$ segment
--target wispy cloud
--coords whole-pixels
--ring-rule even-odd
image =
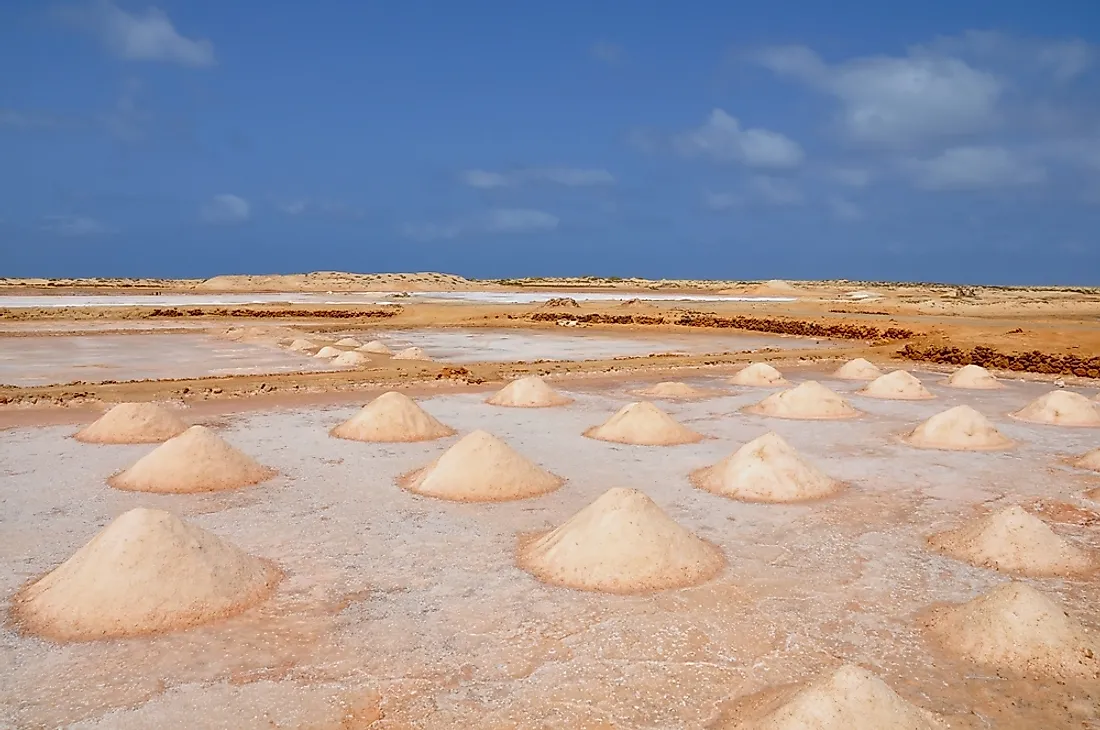
[[[298,216],[310,215],[352,218],[361,218],[366,213],[360,208],[337,200],[323,199],[299,198],[277,204],[278,209],[289,215]]]
[[[188,38],[177,31],[167,13],[151,5],[142,12],[130,13],[120,8],[111,0],[94,0],[87,4],[62,8],[60,12],[61,17],[95,36],[113,56],[127,60],[168,62],[190,67],[209,67],[216,63],[213,43],[209,40]]]
[[[35,129],[56,129],[66,125],[66,121],[54,115],[36,112],[24,112],[8,109],[0,109],[0,127],[5,127],[28,130]]]
[[[1046,180],[1046,172],[1044,168],[1027,160],[1007,149],[995,146],[967,146],[947,149],[939,155],[928,159],[909,159],[902,162],[903,169],[908,172],[918,187],[930,190],[970,190],[1038,184]]]
[[[560,222],[558,217],[544,211],[532,209],[495,209],[485,213],[446,223],[416,223],[403,225],[399,231],[408,238],[425,241],[457,238],[461,236],[481,234],[528,234],[555,230]]]
[[[782,178],[764,175],[758,175],[750,178],[739,190],[721,192],[705,191],[703,205],[712,210],[719,211],[742,208],[753,205],[784,206],[802,205],[805,201],[805,197],[800,188],[792,181]]]
[[[236,195],[230,194],[220,194],[215,196],[200,207],[199,215],[202,222],[214,225],[225,225],[243,223],[251,217],[251,207],[248,201]]]
[[[779,132],[758,128],[742,128],[739,120],[720,109],[714,109],[703,125],[676,137],[675,145],[682,154],[703,156],[719,162],[737,162],[751,167],[768,168],[791,168],[800,165],[805,155],[799,144]]]
[[[529,183],[549,183],[575,187],[610,185],[616,182],[615,177],[608,170],[595,168],[543,167],[541,168],[524,168],[503,172],[490,171],[478,169],[468,170],[462,173],[462,180],[468,186],[483,189],[518,186]]]
[[[834,196],[828,199],[829,208],[832,215],[835,219],[846,222],[853,222],[861,220],[865,218],[865,214],[859,206],[844,198],[838,196]]]
[[[115,233],[116,229],[90,217],[82,216],[55,215],[46,217],[40,228],[45,231],[67,237],[82,237],[104,235]]]
[[[621,45],[606,41],[598,41],[590,47],[590,55],[594,59],[610,65],[615,65],[620,63],[624,60],[625,56],[624,50]]]
[[[871,180],[873,176],[870,170],[864,168],[844,167],[838,167],[829,171],[828,176],[833,180],[844,185],[857,188],[866,186]]]

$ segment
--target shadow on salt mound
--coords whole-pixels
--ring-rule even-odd
[[[399,351],[393,354],[392,359],[395,360],[405,360],[430,361],[430,359],[422,348],[413,346]]]
[[[789,419],[818,420],[852,418],[862,415],[862,411],[857,410],[838,394],[815,381],[805,381],[796,387],[769,396],[756,404],[747,406],[741,409],[743,413]]]
[[[827,476],[803,461],[798,453],[783,439],[772,431],[749,442],[715,465],[697,470],[691,475],[692,482],[698,487],[718,495],[751,502],[781,503],[806,501],[830,496],[842,488],[842,483]]]
[[[627,404],[602,425],[590,427],[582,435],[592,439],[633,445],[650,446],[667,446],[693,443],[703,440],[704,436],[682,425],[662,410],[651,403],[644,401]]]
[[[110,477],[106,483],[119,490],[165,493],[190,493],[233,489],[259,483],[273,477],[277,471],[261,465],[223,440],[213,432],[202,426],[192,426],[183,433],[165,442],[125,470]]]
[[[930,536],[927,541],[931,547],[959,560],[979,566],[1030,577],[1071,576],[1083,575],[1094,571],[1097,566],[1094,555],[1076,546],[1055,533],[1044,521],[1016,505],[989,515],[954,530]]]
[[[530,408],[540,408],[561,406],[573,403],[572,399],[560,394],[552,388],[538,375],[532,375],[514,380],[485,401],[490,404],[505,407]]]
[[[974,364],[969,364],[958,369],[941,383],[946,386],[963,389],[998,389],[1006,387],[985,368]]]
[[[500,439],[482,430],[476,430],[459,440],[430,465],[401,477],[398,481],[399,486],[409,491],[426,496],[458,502],[489,502],[508,501],[539,496],[555,490],[564,482],[561,478],[546,471],[514,450]]]
[[[887,374],[880,376],[863,388],[857,391],[858,395],[875,398],[898,400],[922,400],[931,399],[936,397],[926,389],[920,380],[905,370],[896,370]]]
[[[902,442],[918,448],[964,451],[1001,450],[1011,448],[1014,443],[1002,434],[980,413],[968,406],[962,405],[934,415],[911,432],[901,437]]]
[[[1014,418],[1028,422],[1049,425],[1084,427],[1100,427],[1100,410],[1083,395],[1071,391],[1054,390],[1036,399],[1019,411],[1009,414]]]
[[[700,399],[712,397],[719,395],[718,391],[710,389],[700,389],[682,382],[661,382],[651,386],[634,390],[632,393],[643,397],[670,400],[681,400]]]
[[[381,354],[392,355],[393,353],[389,347],[379,340],[373,340],[357,348],[358,351],[370,354]]]
[[[875,365],[863,358],[856,358],[845,363],[832,373],[832,377],[839,379],[850,380],[872,380],[883,375],[882,371]]]
[[[313,356],[314,358],[329,359],[334,358],[340,355],[343,351],[332,346],[324,346]]]
[[[938,716],[905,700],[878,677],[865,669],[849,664],[804,686],[773,689],[741,700],[725,714],[731,721],[718,723],[715,728],[731,730],[946,730],[949,726]]]
[[[232,616],[268,598],[282,576],[272,562],[251,556],[218,537],[161,510],[137,508],[118,517],[57,568],[21,589],[12,600],[11,615],[21,629],[59,641],[85,641],[183,629]]]
[[[925,629],[946,650],[975,663],[1017,675],[1096,680],[1100,675],[1100,647],[1083,626],[1046,595],[1023,583],[1014,581],[1001,584],[966,603],[929,610],[924,622]]]
[[[1100,471],[1100,448],[1097,448],[1072,461],[1073,465],[1079,468],[1096,471]]]
[[[720,550],[673,521],[645,494],[634,489],[612,488],[557,528],[539,536],[521,537],[516,564],[543,582],[570,588],[619,594],[645,593],[694,585],[710,579],[723,569],[725,562]]]
[[[766,363],[753,363],[739,371],[729,379],[731,383],[737,385],[755,387],[781,387],[790,384],[777,369]]]
[[[187,424],[173,413],[164,408],[153,403],[121,403],[114,406],[95,421],[74,434],[73,438],[84,443],[118,444],[160,443],[180,434],[187,430]]]
[[[419,405],[402,393],[391,391],[377,397],[350,419],[332,429],[330,433],[334,437],[350,440],[369,442],[416,442],[432,440],[453,435],[456,431],[442,423],[422,409]]]

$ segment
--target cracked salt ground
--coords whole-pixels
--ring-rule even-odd
[[[769,392],[729,385],[723,378],[691,378],[689,383],[727,393],[713,399],[661,403],[673,418],[714,438],[667,449],[586,440],[581,434],[632,400],[638,381],[580,390],[554,382],[574,405],[534,410],[489,407],[482,392],[419,400],[424,409],[460,433],[431,443],[371,444],[331,438],[327,430],[355,414],[362,405],[238,414],[219,433],[279,476],[264,484],[211,495],[153,495],[110,490],[103,481],[150,450],[150,446],[97,446],[71,440],[72,427],[9,430],[1,433],[0,591],[9,598],[21,584],[60,563],[115,516],[137,505],[170,510],[252,553],[278,561],[288,575],[271,599],[232,619],[179,633],[106,642],[55,644],[0,630],[0,726],[104,728],[365,728],[380,708],[379,728],[545,727],[684,728],[722,727],[736,698],[782,684],[810,679],[847,661],[869,668],[906,699],[966,729],[1084,726],[1097,723],[1098,686],[1003,677],[945,654],[922,633],[917,615],[933,603],[962,603],[1004,581],[1005,576],[933,553],[923,540],[976,513],[1036,499],[1100,510],[1079,496],[1100,483],[1094,473],[1068,467],[1062,459],[1095,448],[1093,431],[1029,424],[1006,417],[1044,392],[1044,385],[1009,382],[1003,391],[963,391],[938,385],[938,375],[915,373],[938,398],[931,401],[882,401],[853,394],[862,385],[812,373],[785,372],[794,384],[813,377],[851,400],[865,415],[845,421],[797,421],[739,414]],[[641,489],[678,523],[724,550],[728,566],[716,578],[695,587],[635,597],[576,591],[541,584],[513,564],[518,535],[557,527],[614,485]],[[483,428],[566,480],[560,489],[537,499],[487,505],[447,503],[399,490],[396,477],[425,465],[474,428]],[[806,505],[751,504],[719,497],[693,487],[687,476],[770,429],[781,435],[809,463],[850,486],[833,497]],[[1006,452],[939,452],[910,448],[895,438],[936,413],[965,402],[983,413],[1018,446]],[[1094,581],[1029,580],[1093,630],[1100,630]],[[1094,527],[1052,522],[1055,530],[1085,547],[1100,548]]]

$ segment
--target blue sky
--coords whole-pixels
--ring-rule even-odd
[[[697,0],[693,3],[559,2],[323,2],[172,0],[162,2],[9,0],[0,7],[0,276],[201,276],[237,272],[440,270],[476,277],[583,274],[727,278],[855,278],[1016,283],[1100,284],[1100,3],[1090,2],[778,2],[755,5]]]

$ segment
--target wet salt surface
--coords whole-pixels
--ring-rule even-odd
[[[1013,382],[1003,391],[971,392],[942,388],[936,375],[922,374],[936,401],[901,402],[851,397],[866,416],[848,421],[792,421],[741,415],[737,410],[772,391],[731,387],[719,378],[691,378],[691,385],[723,389],[729,395],[696,402],[659,402],[674,416],[713,439],[671,448],[632,447],[585,439],[579,433],[622,407],[637,384],[569,391],[578,401],[565,409],[491,408],[475,393],[422,400],[427,411],[463,432],[484,427],[568,481],[559,491],[541,498],[494,505],[453,504],[412,495],[394,486],[395,477],[429,462],[458,437],[422,444],[366,444],[329,438],[326,430],[354,413],[357,407],[276,410],[232,416],[220,431],[231,442],[282,474],[253,488],[211,495],[154,495],[112,491],[102,480],[151,449],[147,446],[95,446],[68,439],[71,428],[14,429],[0,433],[0,591],[7,600],[23,582],[56,566],[119,513],[139,505],[168,509],[283,566],[288,576],[270,601],[236,618],[184,632],[148,638],[56,645],[0,629],[0,726],[104,728],[340,728],[349,707],[367,705],[370,689],[382,693],[383,728],[704,728],[720,715],[726,699],[810,676],[848,660],[869,667],[913,702],[952,717],[952,727],[1088,727],[1098,722],[1095,691],[1035,681],[989,680],[992,672],[954,661],[932,649],[917,629],[914,613],[936,601],[963,601],[1007,578],[927,552],[923,536],[957,524],[979,504],[994,507],[1041,498],[1097,508],[1079,496],[1100,480],[1061,461],[1098,445],[1100,430],[1031,426],[1005,416],[1047,390],[1040,384]],[[554,527],[614,485],[641,488],[676,520],[723,548],[729,564],[719,578],[694,588],[634,597],[579,592],[542,585],[512,564],[517,534]],[[771,428],[817,466],[850,486],[836,498],[799,506],[744,504],[693,489],[687,476]],[[960,402],[975,406],[1021,446],[1005,453],[962,453],[916,450],[896,442],[895,435]],[[1095,581],[1032,580],[1093,629],[1100,630]],[[1096,549],[1096,526],[1054,525],[1059,532]],[[849,392],[863,385],[822,379],[830,387]]]
[[[92,335],[0,338],[0,383],[21,386],[56,384],[78,381],[93,382],[198,377],[216,375],[255,374],[323,370],[334,369],[327,361],[313,359],[292,351],[233,341],[204,334],[137,334],[133,335]]]
[[[142,334],[0,337],[0,383],[21,386],[56,384],[78,381],[93,382],[331,370],[331,362],[270,345],[237,342],[206,334]],[[413,345],[421,346],[432,359],[449,362],[603,359],[673,351],[699,353],[780,348],[809,348],[830,346],[824,341],[795,337],[691,334],[638,335],[615,337],[577,333],[564,334],[505,330],[447,329],[352,331],[344,333],[365,342],[378,337],[396,350]],[[318,344],[339,338],[339,334],[313,338]]]
[[[709,353],[750,350],[830,347],[829,341],[795,337],[733,334],[717,335],[696,333],[680,335],[664,333],[660,334],[632,333],[628,336],[608,336],[574,331],[561,334],[555,332],[453,328],[447,329],[381,330],[370,336],[383,340],[394,349],[415,345],[421,347],[433,359],[453,362],[559,360],[571,361],[592,360],[645,355],[664,352]]]

